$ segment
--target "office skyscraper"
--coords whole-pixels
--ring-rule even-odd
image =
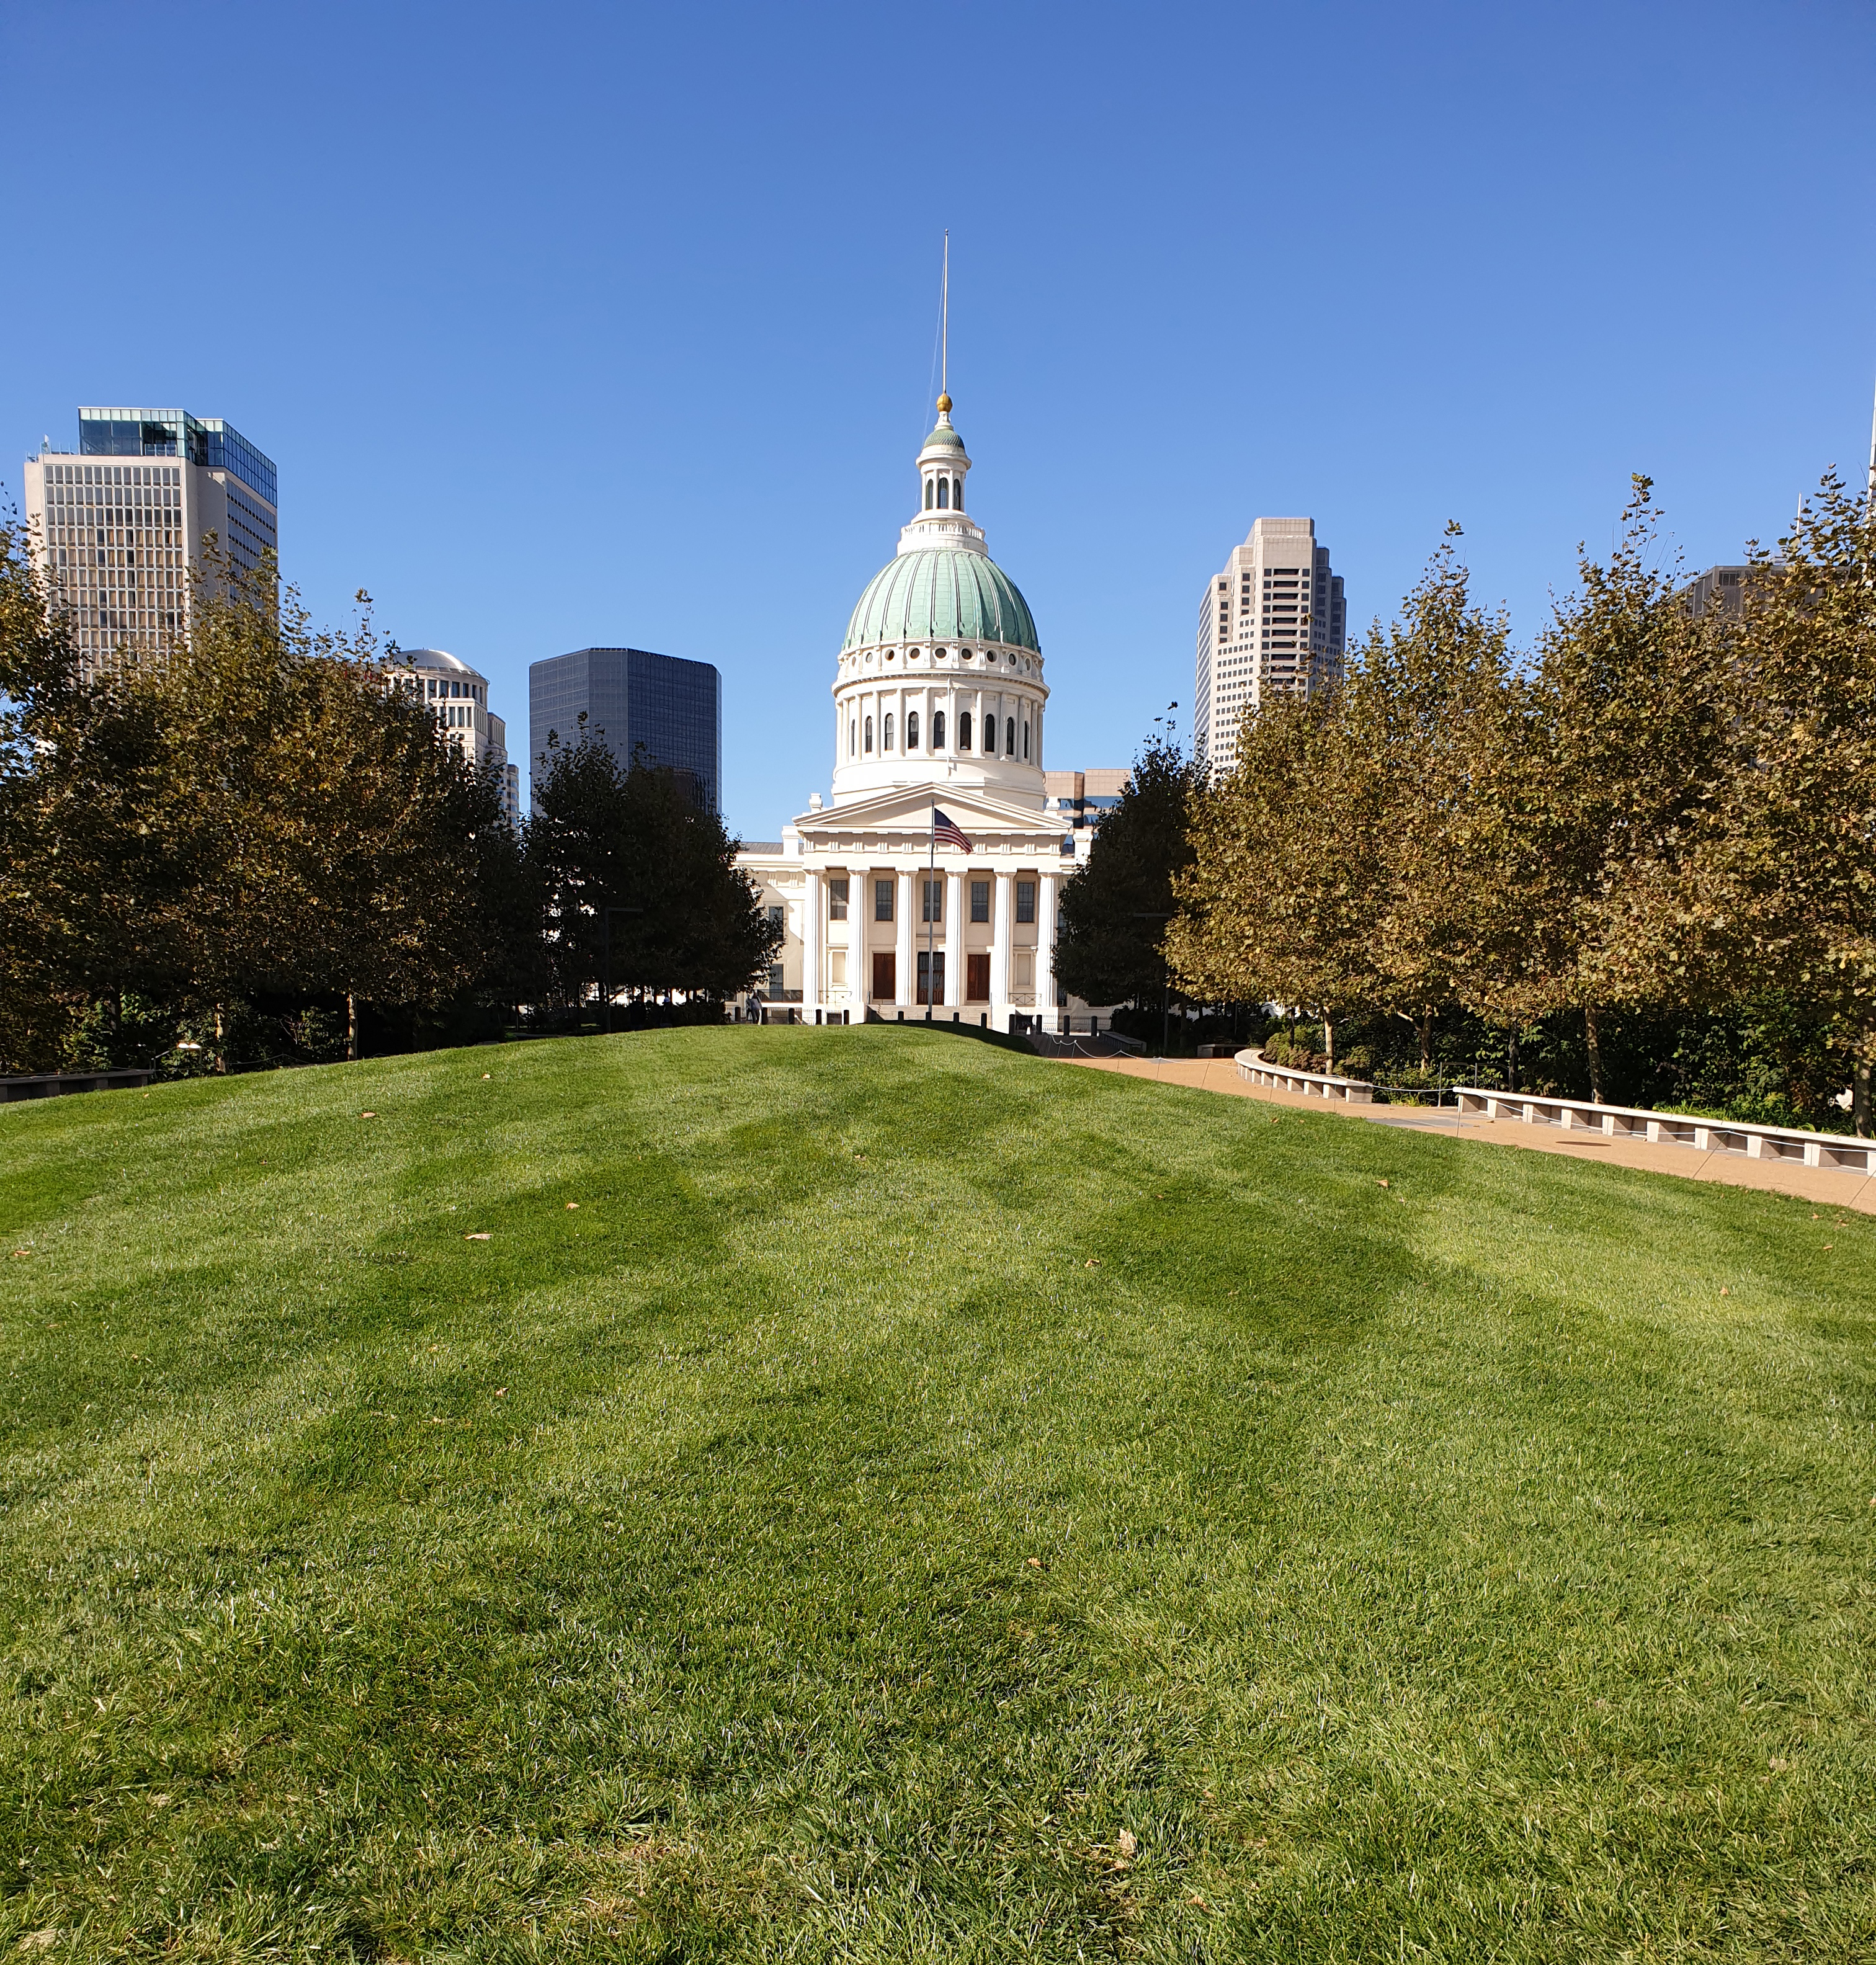
[[[564,745],[578,741],[582,712],[588,734],[603,739],[622,765],[629,767],[636,753],[687,777],[699,806],[714,813],[720,810],[720,676],[713,664],[630,648],[591,648],[535,662],[529,667],[530,770],[538,778],[551,733]]]
[[[47,447],[24,464],[25,515],[55,603],[69,609],[88,669],[117,650],[150,651],[187,628],[191,568],[199,563],[208,535],[214,534],[227,564],[240,573],[253,570],[264,552],[277,549],[277,474],[273,462],[227,423],[179,410],[80,407],[78,452],[56,454]]]
[[[1198,629],[1194,734],[1195,756],[1215,773],[1228,770],[1236,761],[1238,727],[1243,712],[1278,695],[1307,695],[1340,680],[1345,647],[1346,613],[1343,580],[1331,568],[1328,550],[1316,543],[1311,519],[1261,516],[1205,590]]]

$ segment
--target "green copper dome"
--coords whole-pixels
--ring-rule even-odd
[[[941,423],[933,428],[922,446],[921,453],[935,446],[951,449],[962,452],[964,448],[961,438],[955,429],[947,423]]]
[[[852,614],[841,652],[884,643],[929,642],[990,642],[1041,652],[1033,617],[1021,593],[1003,571],[983,554],[935,547],[906,552],[887,564],[868,584]]]

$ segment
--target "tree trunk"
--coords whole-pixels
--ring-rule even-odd
[[[1508,1034],[1508,1090],[1514,1095],[1518,1091],[1517,1046],[1517,1034],[1514,1028]]]
[[[1871,1093],[1871,1064],[1866,1058],[1853,1060],[1852,1095],[1852,1116],[1857,1136],[1868,1139],[1872,1134]]]
[[[1333,1024],[1330,1011],[1326,1006],[1322,1011],[1322,1020],[1324,1037],[1327,1072],[1333,1076],[1335,1069],[1334,1045]]]
[[[1430,1070],[1430,1028],[1434,1013],[1430,1009],[1423,1011],[1419,1023],[1420,1050],[1420,1064],[1423,1075]]]
[[[1603,1103],[1603,1081],[1598,1011],[1594,1005],[1585,1005],[1584,1013],[1591,1101],[1598,1105]]]
[[[224,1037],[224,1018],[223,1005],[218,1002],[215,1007],[214,1024],[215,1047],[215,1069],[217,1073],[225,1073],[227,1067]]]
[[[358,1056],[358,1021],[357,999],[354,992],[348,991],[346,999],[348,1024],[347,1039],[347,1057],[349,1061],[356,1061]]]

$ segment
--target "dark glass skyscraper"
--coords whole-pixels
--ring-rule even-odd
[[[602,738],[622,764],[628,766],[641,749],[648,761],[688,775],[700,806],[713,812],[720,811],[720,675],[713,664],[631,648],[592,648],[535,662],[529,668],[530,769],[538,779],[551,732],[565,745],[578,741],[581,714],[587,714],[588,732]]]

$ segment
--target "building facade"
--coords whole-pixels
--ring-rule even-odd
[[[603,740],[621,765],[629,768],[636,754],[687,777],[699,806],[713,813],[721,810],[721,679],[713,664],[631,648],[591,648],[534,662],[529,667],[529,757],[531,773],[538,779],[551,740],[567,746],[578,741],[583,713],[588,732]]]
[[[1754,571],[1749,565],[1714,565],[1692,578],[1677,590],[1678,597],[1685,602],[1690,612],[1697,616],[1715,609],[1736,619],[1742,613],[1744,584]]]
[[[67,611],[87,671],[118,655],[150,654],[187,629],[195,575],[212,541],[227,568],[245,574],[278,549],[276,469],[272,462],[229,424],[178,410],[81,407],[79,450],[63,454],[46,448],[24,463],[25,521],[54,604]]]
[[[1075,831],[1043,768],[1048,692],[1036,626],[1021,592],[989,556],[983,532],[967,514],[967,456],[941,394],[938,421],[918,455],[919,506],[891,560],[860,597],[836,658],[831,703],[834,762],[830,801],[816,793],[774,844],[748,847],[740,857],[786,935],[766,995],[782,998],[807,1023],[935,1017],[1009,1028],[1014,1018],[1052,1030],[1060,1025],[1053,954],[1059,884],[1085,855],[1089,834]],[[969,843],[940,836],[939,815]]]
[[[1199,616],[1195,670],[1194,754],[1214,773],[1228,770],[1236,762],[1238,729],[1243,714],[1276,696],[1305,696],[1340,681],[1345,652],[1346,608],[1343,580],[1333,573],[1327,549],[1316,542],[1312,519],[1260,516],[1243,544],[1234,548],[1223,571],[1208,583]]]
[[[1063,823],[1072,829],[1092,828],[1118,804],[1131,779],[1131,770],[1125,767],[1095,767],[1083,770],[1048,770],[1044,773],[1045,793],[1061,814]]]
[[[505,720],[489,709],[488,678],[455,656],[438,648],[397,649],[388,671],[399,686],[421,699],[433,716],[445,739],[476,767],[491,766],[497,772],[504,812],[511,825],[518,828],[520,820],[518,767],[508,760]]]

